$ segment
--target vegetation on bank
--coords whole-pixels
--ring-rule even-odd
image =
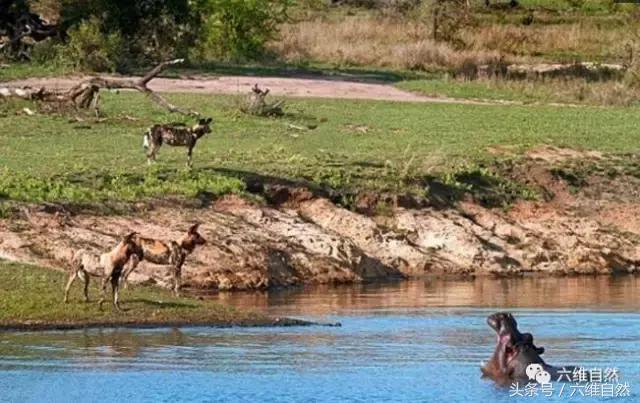
[[[169,291],[149,286],[133,286],[121,292],[121,304],[126,311],[121,313],[116,312],[107,302],[101,311],[97,304],[100,294],[98,285],[99,279],[92,278],[89,294],[92,301],[88,303],[82,302],[82,291],[80,286],[73,287],[70,296],[70,302],[66,304],[62,302],[63,293],[66,277],[62,272],[26,265],[0,261],[0,329],[61,329],[106,326],[124,326],[201,325],[220,326],[243,325],[276,325],[276,320],[256,312],[240,310],[210,301],[184,297],[174,298]]]
[[[63,115],[39,113],[29,117],[20,113],[24,106],[38,108],[25,102],[5,103],[0,106],[3,128],[0,137],[2,164],[0,171],[0,194],[3,199],[33,202],[63,202],[83,204],[98,204],[114,201],[132,202],[171,196],[206,199],[229,193],[245,193],[254,180],[265,182],[294,181],[309,186],[349,193],[372,191],[426,195],[435,181],[473,192],[461,178],[472,176],[501,176],[491,167],[508,157],[491,154],[494,148],[509,149],[513,159],[528,149],[542,145],[578,148],[620,153],[639,149],[640,137],[630,135],[636,128],[636,117],[630,108],[565,107],[534,105],[525,106],[400,103],[375,101],[309,99],[287,99],[287,115],[280,118],[260,118],[238,112],[239,97],[225,96],[167,94],[172,102],[214,118],[213,131],[200,141],[194,152],[194,170],[185,169],[186,149],[163,147],[155,165],[147,166],[142,144],[143,132],[154,123],[175,121],[177,117],[158,108],[141,94],[125,92],[117,94],[104,93],[102,99],[103,118],[84,117],[80,122]],[[530,195],[528,190],[503,181],[501,187],[519,196]]]

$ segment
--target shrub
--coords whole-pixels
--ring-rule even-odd
[[[122,46],[118,62],[126,61],[134,65],[144,65],[177,57],[185,57],[197,38],[202,17],[198,12],[200,4],[209,0],[147,0],[141,1],[119,0],[64,0],[61,17],[62,31],[68,30],[73,31],[86,24],[93,28],[90,33],[101,32],[107,42],[118,42]]]
[[[292,0],[207,0],[203,6],[201,15],[207,15],[198,50],[202,56],[219,58],[229,60],[241,60],[257,58],[263,54],[267,41],[273,38],[277,32],[279,24],[287,20],[287,12]]]
[[[111,72],[115,70],[121,60],[123,43],[120,33],[115,33],[103,34],[101,30],[102,24],[97,18],[93,18],[83,22],[68,31],[68,43],[62,50],[65,60],[75,69],[102,72]]]
[[[129,47],[130,53],[136,56],[136,63],[143,65],[172,59],[177,57],[184,58],[188,56],[188,48],[194,44],[196,37],[194,25],[186,22],[181,22],[175,19],[173,15],[164,12],[157,16],[143,18],[139,24],[140,28],[133,38]]]

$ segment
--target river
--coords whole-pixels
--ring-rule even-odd
[[[211,297],[242,308],[252,308],[275,314],[342,323],[342,327],[140,329],[101,329],[60,332],[9,332],[0,334],[0,402],[100,402],[104,401],[139,402],[403,402],[640,401],[640,351],[637,344],[640,331],[640,277],[595,277],[494,279],[480,278],[473,280],[430,279],[373,285],[304,288],[258,293],[221,294]],[[579,385],[554,383],[551,396],[514,396],[514,388],[500,387],[480,377],[479,364],[490,357],[495,345],[495,335],[485,322],[486,315],[499,310],[509,310],[517,317],[521,330],[533,333],[537,345],[546,347],[545,360],[554,365],[575,364],[591,369],[619,368],[619,384],[628,383],[631,397],[582,397]]]

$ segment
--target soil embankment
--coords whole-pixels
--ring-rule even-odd
[[[151,206],[126,216],[71,213],[63,208],[35,206],[25,207],[13,217],[0,220],[0,258],[63,269],[72,252],[80,247],[99,252],[110,248],[121,234],[135,230],[149,237],[177,239],[190,223],[198,221],[208,242],[189,257],[183,271],[184,285],[192,288],[218,290],[247,290],[307,284],[339,284],[436,274],[475,275],[515,275],[533,273],[562,275],[631,273],[640,270],[640,204],[637,191],[640,180],[637,176],[621,173],[612,176],[612,166],[598,155],[541,148],[521,161],[511,173],[512,177],[539,190],[542,196],[536,201],[514,201],[510,208],[491,208],[470,196],[445,205],[420,201],[409,203],[399,198],[381,215],[370,214],[376,210],[362,204],[378,202],[376,195],[361,195],[354,212],[308,190],[297,188],[275,189],[276,197],[266,197],[271,203],[250,202],[235,196],[228,196],[199,207]],[[131,277],[132,281],[169,286],[171,279],[167,268],[144,262]],[[606,175],[590,174],[580,177],[566,166],[583,166],[586,158],[593,166],[606,165]],[[275,191],[265,183],[262,192]],[[579,165],[566,165],[567,161],[579,161]]]

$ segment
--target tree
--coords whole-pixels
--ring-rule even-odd
[[[459,36],[459,32],[463,27],[472,23],[472,15],[467,0],[432,0],[430,5],[432,21],[432,36],[435,41],[441,41],[450,43],[456,46],[463,46],[464,44]]]
[[[0,49],[7,51],[11,56],[18,57],[27,57],[26,52],[22,49],[24,45],[23,39],[30,38],[34,41],[40,41],[49,37],[56,35],[58,31],[57,26],[46,22],[38,15],[30,11],[29,7],[25,0],[0,0],[0,36],[8,37],[5,42],[0,44]]]

